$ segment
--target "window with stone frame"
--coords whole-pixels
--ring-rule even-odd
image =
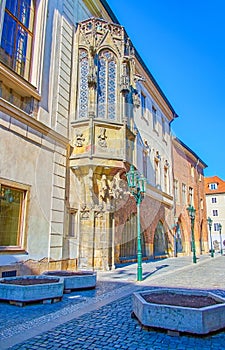
[[[174,182],[174,196],[175,202],[179,203],[179,198],[180,200],[179,195],[179,183],[177,179],[175,179]]]
[[[153,130],[157,131],[157,120],[156,109],[153,105],[152,109],[152,113],[153,123]]]
[[[143,175],[147,180],[147,174],[148,176],[147,171],[148,155],[148,154],[146,150],[144,150],[143,153]]]
[[[116,94],[117,88],[116,90],[117,82],[117,64],[116,57],[110,50],[104,50],[99,53],[98,62],[98,81],[97,92],[98,96],[97,101],[97,117],[103,119],[116,120],[116,98],[117,92]]]
[[[35,4],[35,0],[6,0],[5,5],[5,10],[4,17],[1,40],[0,49],[0,61],[12,69],[18,74],[27,80],[30,78],[30,74],[32,55],[33,30],[34,28]]]
[[[186,205],[187,203],[187,188],[186,184],[182,183],[182,204]]]
[[[192,205],[193,205],[193,188],[191,187],[189,187],[189,204]]]
[[[157,188],[160,188],[161,187],[160,178],[160,164],[158,160],[158,159],[155,158],[154,164],[155,172],[155,184]]]
[[[68,236],[70,237],[77,238],[77,212],[73,211],[72,210],[69,214],[69,225]]]
[[[169,187],[168,172],[168,167],[165,166],[164,169],[164,192],[168,193],[169,191]]]
[[[161,118],[162,122],[162,138],[164,142],[168,142],[166,140],[166,121],[164,117],[162,115],[162,120]]]
[[[14,185],[16,184],[10,185],[10,181],[4,182],[0,182],[0,251],[2,247],[5,251],[5,247],[17,249],[23,249],[24,239],[25,220],[26,206],[28,191],[28,187],[19,185],[18,186]]]
[[[142,91],[141,93],[141,116],[144,117],[145,117],[146,111],[146,97],[144,93]]]

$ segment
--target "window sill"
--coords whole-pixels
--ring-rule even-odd
[[[26,250],[22,248],[14,246],[0,246],[0,254],[7,254],[11,253],[22,254],[28,254]]]
[[[37,100],[37,101],[41,101],[41,96],[37,90],[36,87],[19,75],[11,69],[6,66],[1,62],[0,63],[0,78],[3,83],[5,82],[8,87],[8,88],[12,88],[15,92],[22,96],[26,97],[27,96],[31,96]]]

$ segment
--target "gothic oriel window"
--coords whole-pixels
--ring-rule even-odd
[[[116,84],[117,72],[116,74],[117,67],[115,57],[113,53],[107,50],[103,50],[99,55],[98,68],[98,112],[97,114],[98,118],[105,119],[115,120],[116,116]]]
[[[79,81],[78,102],[78,118],[87,118],[88,114],[88,74],[89,70],[88,55],[87,51],[83,49],[80,49],[79,54]]]
[[[35,4],[34,0],[6,0],[4,18],[2,32],[0,51],[0,59],[1,61],[27,80],[29,79],[31,63],[32,53],[33,28],[34,26],[34,8]]]

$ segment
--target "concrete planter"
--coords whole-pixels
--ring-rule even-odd
[[[25,303],[37,301],[45,301],[52,302],[61,300],[63,294],[64,282],[62,278],[56,278],[49,276],[30,276],[25,276],[2,278],[0,280],[0,300],[5,300],[10,301],[11,304],[15,304],[21,306]],[[46,279],[45,283],[41,283],[42,279]],[[16,281],[22,284],[16,284],[15,285]],[[31,284],[33,280],[36,283]],[[56,280],[58,282],[52,282]],[[37,282],[40,280],[40,283]]]
[[[53,276],[59,278],[63,278],[64,282],[64,290],[66,291],[86,289],[91,289],[96,287],[96,283],[97,277],[96,272],[88,271],[80,271],[76,272],[70,271],[48,271],[43,273],[44,275],[49,276]]]
[[[212,293],[196,291],[172,289],[157,290],[159,291],[154,290],[144,291],[133,294],[133,312],[143,326],[159,328],[180,332],[186,332],[196,334],[206,334],[221,329],[225,327],[225,299],[219,297]],[[200,308],[196,308],[152,303],[147,302],[143,297],[144,295],[148,295],[152,293],[158,293],[159,295],[167,292],[184,295],[212,297],[217,303],[217,304]]]

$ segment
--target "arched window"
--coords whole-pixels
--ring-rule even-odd
[[[102,119],[106,119],[115,120],[116,118],[116,78],[117,76],[116,71],[117,67],[115,57],[113,53],[107,50],[103,50],[99,55],[98,68],[98,98],[97,117]]]
[[[33,30],[34,24],[34,16],[35,0],[6,0],[5,9],[4,20],[3,24],[1,41],[0,50],[0,60],[23,77],[28,80],[29,79],[31,63],[32,51]]]
[[[86,50],[80,48],[79,53],[79,75],[78,79],[79,83],[78,100],[78,118],[87,118],[88,114],[88,75],[89,69],[88,58],[88,54]]]

